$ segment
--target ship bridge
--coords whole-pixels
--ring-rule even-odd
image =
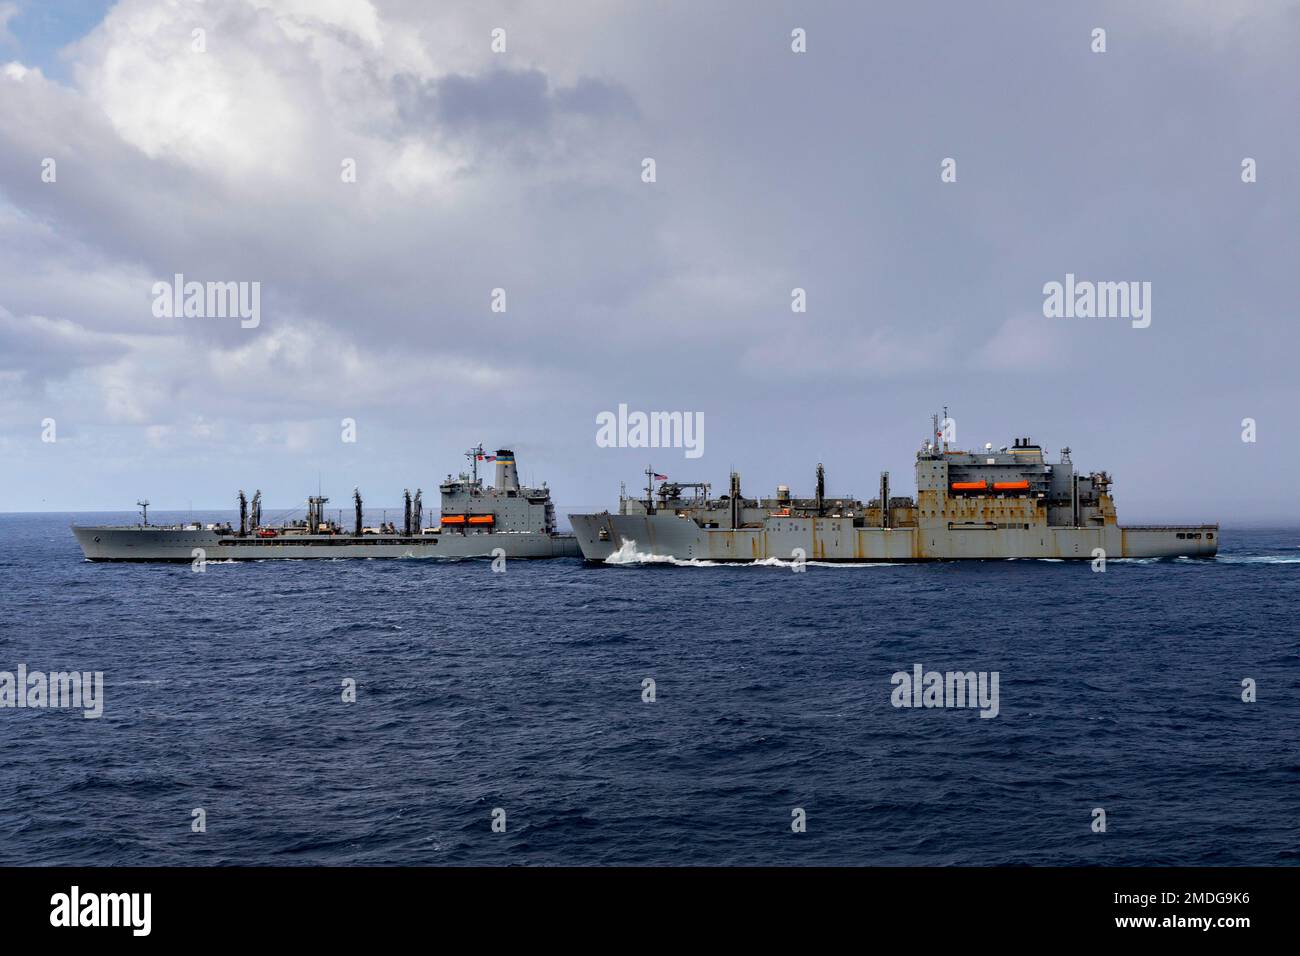
[[[1043,448],[1028,437],[1016,438],[1011,445],[995,449],[987,443],[982,451],[953,450],[937,434],[934,442],[926,444],[917,455],[916,470],[919,518],[956,527],[967,526],[1025,528],[1036,526],[1080,527],[1115,523],[1114,509],[1108,494],[1110,479],[1105,473],[1078,474],[1070,458],[1070,448],[1063,448],[1058,462],[1048,463]]]

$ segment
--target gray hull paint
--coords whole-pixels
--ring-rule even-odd
[[[1116,525],[1091,528],[1035,527],[1027,529],[855,528],[851,519],[782,517],[767,520],[762,527],[733,529],[702,529],[695,521],[672,514],[571,514],[569,518],[585,558],[590,561],[604,561],[626,549],[626,556],[635,561],[635,555],[670,557],[678,560],[751,561],[771,559],[794,560],[799,550],[808,561],[845,562],[892,562],[972,559],[976,560],[1037,559],[1092,560],[1094,549],[1102,548],[1108,558],[1211,557],[1217,552],[1218,528],[1214,525],[1178,527],[1123,527]]]
[[[494,549],[502,549],[507,558],[536,559],[581,556],[575,536],[536,532],[460,534],[446,533],[408,536],[294,535],[263,539],[224,534],[210,530],[171,529],[140,527],[72,527],[86,558],[93,561],[195,561],[195,549],[202,549],[202,558],[208,561],[286,559],[388,558],[445,559],[492,558]]]

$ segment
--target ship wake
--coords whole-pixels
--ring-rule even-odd
[[[674,556],[642,552],[638,550],[635,540],[624,538],[618,550],[603,560],[605,564],[624,566],[649,565],[653,564],[686,567],[717,567],[722,566],[745,567],[771,567],[791,569],[797,566],[839,568],[894,567],[900,564],[895,562],[856,562],[794,561],[773,557],[746,562],[732,561],[720,561],[693,558],[681,559]]]
[[[1276,555],[1220,555],[1215,556],[1216,562],[1224,564],[1293,564],[1300,563],[1300,557],[1295,557]]]
[[[801,561],[789,560],[773,557],[758,559],[746,565],[756,567],[776,567],[786,569],[791,569],[801,566],[805,567],[846,568],[877,568],[902,566],[902,562],[874,561],[870,562],[830,561],[805,560]]]

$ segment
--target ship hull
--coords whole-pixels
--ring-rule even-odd
[[[1126,528],[1116,525],[1081,528],[1035,526],[1025,529],[986,527],[920,528],[914,527],[891,529],[854,527],[852,519],[774,517],[761,527],[730,529],[701,528],[695,521],[671,514],[623,515],[603,514],[569,515],[572,526],[586,561],[656,559],[752,562],[769,559],[838,562],[881,562],[1032,559],[1093,560],[1099,548],[1107,558],[1212,557],[1217,553],[1218,531],[1217,525]]]
[[[288,535],[269,538],[243,537],[209,530],[138,527],[72,527],[73,532],[88,561],[196,561],[294,559],[384,558],[447,559],[492,558],[503,552],[506,558],[539,559],[581,556],[575,536],[533,532],[516,532],[465,534],[447,533],[419,535]]]

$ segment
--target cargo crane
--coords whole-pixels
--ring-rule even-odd
[[[694,500],[707,500],[711,485],[707,482],[665,482],[659,485],[658,494],[661,503],[681,498],[682,491],[689,489],[695,491]]]

